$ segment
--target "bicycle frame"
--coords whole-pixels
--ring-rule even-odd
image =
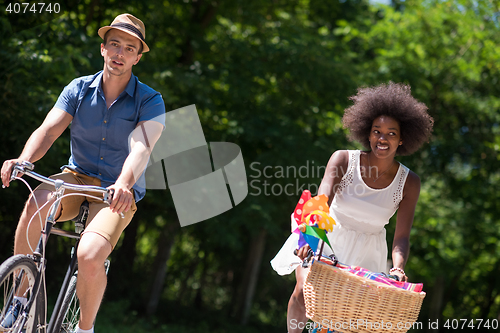
[[[104,188],[96,186],[78,185],[65,183],[61,180],[53,180],[38,174],[32,171],[34,167],[32,163],[24,162],[20,165],[16,165],[13,170],[11,179],[16,178],[20,173],[25,174],[41,182],[54,185],[55,189],[53,196],[55,200],[51,206],[47,217],[45,221],[45,227],[42,231],[36,248],[31,256],[37,267],[37,275],[35,279],[34,287],[32,291],[33,295],[39,295],[40,289],[44,280],[44,271],[46,266],[45,255],[45,247],[51,233],[58,235],[77,239],[74,247],[75,251],[72,256],[50,319],[47,332],[54,333],[55,322],[61,309],[65,293],[70,283],[70,280],[76,270],[77,262],[76,250],[80,239],[80,234],[59,229],[54,227],[57,213],[65,189],[80,191],[95,192],[103,194],[103,201],[109,203],[111,198],[111,192]],[[25,308],[22,325],[23,327],[27,320],[26,313],[30,313],[31,308],[34,304],[38,296],[30,298]],[[47,327],[47,317],[45,313],[44,319],[42,331]]]

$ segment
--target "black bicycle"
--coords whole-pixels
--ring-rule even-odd
[[[33,172],[34,165],[28,162],[15,166],[12,173],[11,180],[20,179],[29,187],[25,180],[19,177],[25,174],[41,182],[53,185],[55,189],[53,195],[55,199],[50,208],[37,246],[32,255],[14,255],[0,265],[0,332],[53,333],[69,333],[75,331],[79,318],[79,304],[76,295],[77,265],[76,252],[81,234],[84,229],[88,213],[88,202],[84,201],[80,209],[80,213],[75,219],[75,232],[67,231],[54,227],[56,213],[62,198],[69,195],[80,195],[98,199],[109,204],[112,197],[111,191],[103,187],[70,184],[59,180],[53,180]],[[49,235],[57,235],[72,238],[76,240],[71,252],[71,259],[56,302],[47,326],[47,303],[45,277],[46,262],[45,255],[45,249]],[[16,296],[21,297],[26,301],[19,309],[15,321],[6,317],[13,317],[11,308],[14,304]],[[73,191],[75,193],[64,194],[65,189]],[[108,259],[105,264],[107,273],[109,266]],[[97,195],[89,195],[89,191]]]

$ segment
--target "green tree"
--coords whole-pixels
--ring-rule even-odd
[[[352,27],[347,23],[336,31],[348,41],[356,39],[364,49],[364,65],[366,75],[360,83],[371,84],[390,80],[409,83],[415,96],[427,104],[435,122],[434,134],[429,145],[414,156],[404,159],[422,178],[423,186],[412,235],[412,252],[408,266],[414,278],[425,282],[428,295],[421,318],[496,318],[500,312],[500,286],[494,276],[498,272],[500,211],[498,205],[499,117],[498,58],[500,53],[497,12],[494,2],[455,1],[406,1],[400,11],[390,7],[375,10],[382,20],[369,22],[370,27],[368,31],[362,27]]]
[[[146,22],[149,51],[133,70],[139,79],[162,93],[168,111],[195,103],[208,141],[227,141],[239,144],[245,161],[250,194],[238,207],[210,220],[180,229],[169,191],[149,191],[113,255],[107,300],[125,300],[125,314],[134,309],[142,313],[167,315],[151,320],[152,329],[164,323],[193,328],[194,317],[200,330],[223,332],[233,330],[237,322],[252,327],[284,328],[287,302],[294,285],[294,276],[279,277],[268,264],[290,232],[288,219],[302,190],[309,187],[314,192],[321,179],[320,170],[334,150],[359,147],[347,141],[341,123],[342,113],[358,86],[391,81],[410,83],[414,95],[427,104],[436,124],[432,140],[416,155],[399,159],[422,177],[422,191],[415,219],[408,271],[412,280],[422,282],[428,294],[419,320],[443,318],[496,318],[500,311],[500,289],[495,275],[499,267],[498,152],[500,148],[498,72],[498,9],[495,2],[458,0],[432,1],[395,1],[393,6],[381,6],[358,0],[338,1],[299,0],[255,1],[154,0],[148,1],[83,0],[66,4],[64,15],[31,29],[15,30],[19,22],[0,15],[0,67],[2,110],[0,158],[17,157],[30,134],[40,124],[64,86],[77,76],[93,74],[102,68],[97,30],[120,13],[130,12]],[[11,255],[13,230],[28,192],[15,182],[10,189],[0,191],[0,258]],[[69,157],[69,132],[64,133],[35,168],[44,175],[54,173]],[[62,239],[49,245],[53,263],[65,256]],[[55,276],[62,269],[49,265]],[[136,316],[118,319],[125,324]],[[394,223],[390,223],[388,237],[390,241]]]

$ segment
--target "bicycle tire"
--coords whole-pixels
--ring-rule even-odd
[[[64,297],[63,302],[54,326],[54,332],[67,333],[74,332],[78,323],[80,310],[79,302],[76,294],[77,270],[72,276]]]
[[[77,281],[78,271],[76,271],[72,276],[64,297],[63,302],[54,326],[54,333],[70,333],[75,331],[79,320],[80,308],[78,297],[76,295],[76,285]],[[109,268],[110,261],[106,259],[105,266],[105,271],[107,276]]]
[[[11,304],[17,283],[16,280],[21,279],[23,283],[27,282],[28,286],[26,291],[23,295],[27,297],[29,302],[34,296],[32,292],[35,284],[35,280],[38,274],[37,267],[33,259],[25,255],[16,255],[7,259],[0,267],[0,324],[4,317],[10,304]],[[30,333],[45,333],[45,302],[43,286],[43,280],[42,285],[32,307],[25,317],[23,315],[25,311],[21,312],[16,320],[10,328],[6,328],[0,327],[0,332],[10,332],[15,333],[23,331]]]

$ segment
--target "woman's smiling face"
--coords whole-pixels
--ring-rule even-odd
[[[375,119],[373,122],[369,137],[370,147],[377,157],[381,157],[394,156],[398,148],[402,143],[399,123],[394,118],[383,115]]]

